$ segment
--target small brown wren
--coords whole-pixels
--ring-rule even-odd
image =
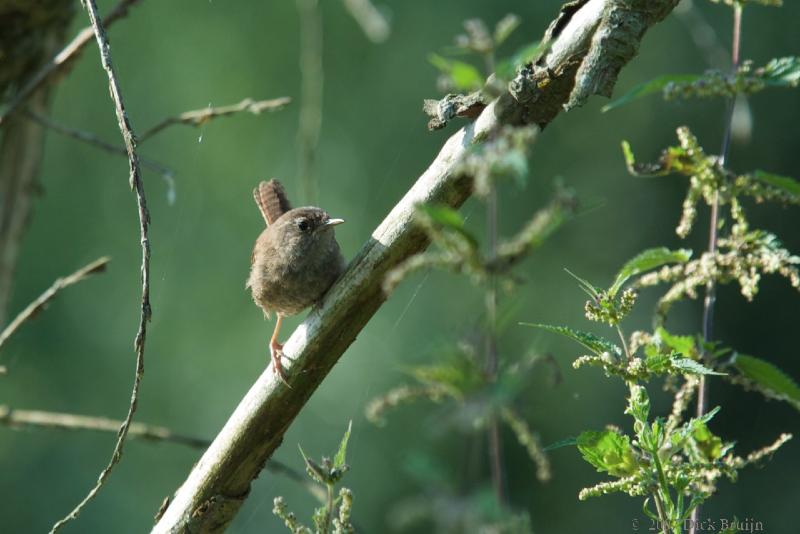
[[[344,271],[345,262],[334,234],[334,227],[345,221],[332,218],[322,209],[315,207],[303,207],[292,209],[281,184],[275,179],[260,182],[253,192],[255,200],[267,225],[255,242],[251,258],[251,270],[246,286],[250,288],[255,303],[262,308],[268,319],[270,312],[275,312],[277,317],[275,328],[270,341],[270,353],[274,372],[286,383],[281,360],[283,356],[282,346],[277,340],[283,317],[297,314],[319,300]]]

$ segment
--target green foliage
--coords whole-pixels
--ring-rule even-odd
[[[577,447],[585,460],[596,468],[598,472],[607,472],[613,476],[622,477],[633,474],[637,468],[637,462],[634,457],[629,438],[612,430],[602,431],[584,431],[577,438]]]
[[[591,351],[595,355],[600,356],[607,354],[614,356],[622,356],[622,350],[613,343],[605,339],[590,333],[577,330],[568,327],[522,322],[521,325],[544,329],[571,339],[579,343]]]
[[[772,59],[764,67],[754,68],[752,61],[744,61],[733,74],[714,70],[707,71],[702,75],[681,74],[661,76],[653,80],[637,85],[626,94],[603,107],[602,111],[606,112],[624,105],[643,97],[660,92],[665,100],[721,97],[728,98],[740,94],[753,94],[770,87],[797,87],[800,82],[800,57],[791,56]]]
[[[735,6],[737,5],[742,6],[748,4],[753,4],[771,7],[780,7],[784,4],[782,0],[710,0],[711,2],[716,3],[723,3],[729,6]]]
[[[550,478],[550,466],[538,437],[513,407],[515,399],[525,391],[525,387],[540,359],[536,358],[514,362],[502,361],[496,377],[492,378],[486,373],[485,364],[480,360],[478,347],[464,341],[454,350],[439,351],[437,363],[416,366],[407,371],[419,384],[400,386],[370,401],[366,411],[368,419],[373,423],[383,424],[386,410],[413,400],[424,399],[438,403],[448,401],[452,403],[448,411],[458,415],[453,419],[463,423],[472,430],[484,429],[488,421],[496,416],[505,423],[528,453],[536,468],[537,478],[544,481]]]
[[[608,293],[611,298],[615,297],[620,288],[632,277],[670,263],[685,263],[691,258],[692,252],[686,249],[682,249],[673,251],[664,247],[660,247],[646,250],[639,254],[628,262],[621,268],[616,277],[612,286],[608,289]]]
[[[683,214],[676,231],[680,237],[686,237],[690,232],[697,213],[696,205],[701,198],[709,205],[713,204],[716,198],[720,205],[730,205],[730,214],[742,234],[748,225],[739,197],[750,197],[757,202],[772,201],[787,204],[800,204],[800,184],[793,179],[760,171],[748,174],[737,175],[721,166],[717,157],[707,155],[700,145],[696,137],[684,126],[676,130],[680,145],[666,148],[657,162],[646,164],[637,163],[628,142],[623,142],[623,152],[629,172],[635,176],[663,176],[674,173],[688,176],[690,184],[683,206]]]
[[[647,82],[642,83],[635,86],[628,92],[622,96],[603,106],[602,111],[607,112],[622,106],[640,98],[662,91],[668,86],[672,84],[683,83],[693,83],[702,77],[697,75],[685,74],[679,75],[664,75]]]
[[[279,496],[274,499],[273,506],[273,513],[282,520],[289,531],[293,534],[351,534],[355,532],[350,518],[352,509],[353,497],[351,490],[342,487],[336,497],[335,488],[343,476],[349,469],[346,460],[347,448],[352,428],[352,421],[350,421],[332,461],[329,457],[323,457],[319,463],[307,456],[302,448],[298,446],[306,467],[306,471],[310,478],[325,488],[326,496],[324,506],[315,509],[312,516],[313,529],[302,524],[294,513],[290,512],[283,498]]]
[[[733,358],[733,366],[739,371],[740,376],[736,377],[744,387],[757,390],[767,397],[787,402],[800,411],[800,387],[794,380],[768,361],[738,353]]]
[[[446,78],[448,82],[448,87],[461,92],[469,92],[477,90],[481,88],[484,82],[484,78],[476,67],[466,62],[448,59],[436,54],[430,54],[429,60]]]
[[[530,219],[517,234],[499,243],[494,254],[483,253],[477,238],[467,229],[463,219],[458,212],[447,207],[435,205],[418,205],[417,221],[435,246],[434,250],[413,256],[388,273],[384,280],[383,289],[388,295],[405,278],[414,272],[432,267],[468,276],[475,284],[485,284],[495,276],[501,277],[504,287],[510,290],[514,283],[512,269],[533,250],[537,248],[565,222],[570,218],[575,209],[574,195],[569,189],[558,189],[553,200]]]

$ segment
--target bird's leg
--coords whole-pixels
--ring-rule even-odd
[[[282,381],[288,385],[288,383],[284,374],[282,366],[281,359],[284,355],[282,349],[284,346],[277,341],[282,321],[282,316],[276,313],[277,319],[274,331],[270,341],[270,349],[271,359],[273,366],[273,371]]]

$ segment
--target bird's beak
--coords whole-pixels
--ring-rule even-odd
[[[345,222],[343,219],[337,219],[339,218],[335,219],[330,219],[325,223],[325,227],[330,227],[341,224]]]

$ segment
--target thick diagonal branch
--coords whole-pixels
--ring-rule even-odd
[[[318,386],[385,299],[381,286],[385,274],[408,257],[423,250],[428,244],[423,233],[414,225],[415,205],[422,202],[437,202],[459,207],[471,194],[471,179],[456,173],[461,158],[471,145],[488,137],[504,123],[534,123],[542,125],[550,121],[570,99],[578,69],[593,44],[593,36],[610,11],[623,9],[645,26],[637,24],[634,31],[620,31],[616,37],[635,49],[645,29],[665,16],[678,0],[649,1],[591,0],[567,5],[548,33],[551,43],[546,54],[522,71],[514,83],[514,95],[508,94],[489,104],[475,121],[461,129],[448,140],[434,161],[373,233],[341,278],[285,344],[284,351],[291,363],[287,370],[289,386],[284,385],[269,368],[262,373],[181,487],[152,532],[156,533],[221,532],[228,526],[250,491],[251,482],[280,443],[286,430]],[[601,89],[606,91],[608,70],[602,70],[604,81]],[[581,97],[585,98],[588,85],[583,83]],[[625,48],[625,60],[630,59],[630,48]],[[615,25],[619,19],[611,17]]]

